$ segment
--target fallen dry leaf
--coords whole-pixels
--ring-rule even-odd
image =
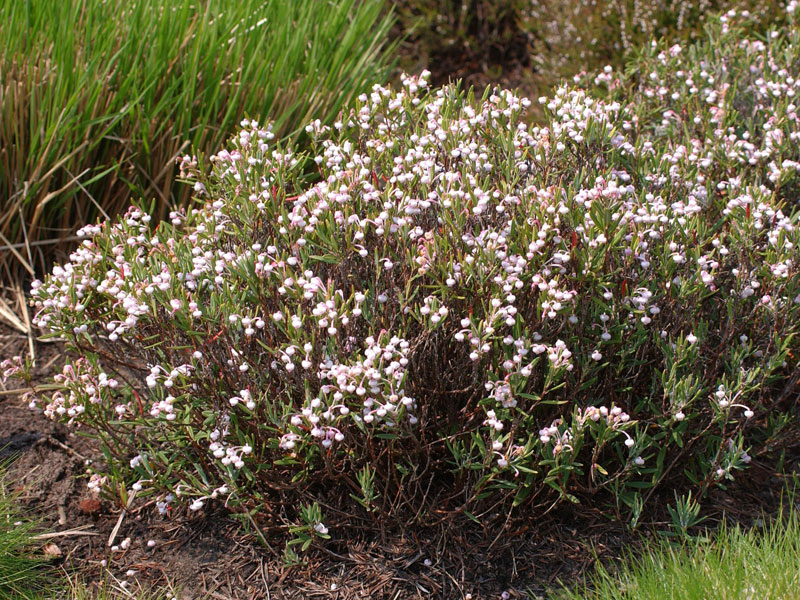
[[[94,514],[100,510],[101,505],[98,499],[89,497],[82,499],[79,503],[79,507],[82,512],[86,514]]]

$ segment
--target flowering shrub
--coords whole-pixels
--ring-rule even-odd
[[[429,90],[425,76],[405,78],[400,92],[377,86],[332,128],[312,123],[313,152],[307,157],[273,144],[269,130],[251,121],[206,166],[188,155],[179,161],[199,200],[198,206],[154,227],[146,210],[132,207],[119,222],[85,226],[83,246],[33,290],[39,325],[68,340],[75,356],[56,379],[63,388],[40,402],[46,414],[96,431],[107,447],[113,481],[144,494],[156,494],[161,511],[178,499],[196,511],[215,497],[235,511],[262,509],[264,518],[293,520],[298,500],[324,500],[339,511],[326,525],[318,506],[304,511],[306,537],[364,511],[427,522],[461,513],[480,520],[521,504],[535,510],[561,499],[577,502],[604,490],[618,512],[636,519],[650,494],[665,482],[691,481],[699,491],[730,478],[757,453],[775,447],[795,420],[790,400],[796,395],[800,282],[795,256],[798,237],[796,201],[799,127],[794,99],[800,42],[795,28],[750,41],[726,19],[709,32],[714,42],[689,48],[655,48],[634,64],[631,77],[605,71],[585,87],[564,87],[543,100],[550,122],[530,129],[523,119],[530,102],[502,89],[478,100],[454,87]],[[309,165],[318,169],[317,183],[305,183]]]

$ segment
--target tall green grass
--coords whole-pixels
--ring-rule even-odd
[[[631,558],[617,571],[600,566],[589,578],[586,587],[565,592],[562,598],[570,600],[665,600],[752,599],[787,600],[800,598],[800,515],[794,505],[787,511],[781,511],[778,517],[762,530],[744,530],[739,527],[722,526],[711,544],[693,542],[681,548],[662,543],[640,556]]]
[[[189,191],[175,185],[175,158],[196,149],[204,153],[219,148],[245,115],[260,121],[274,121],[274,134],[284,138],[315,117],[329,123],[353,97],[389,76],[394,45],[386,43],[393,18],[382,0],[139,0],[128,2],[101,0],[0,0],[0,278],[21,264],[30,272],[48,262],[45,254],[52,239],[62,239],[79,226],[105,213],[113,216],[134,197],[156,198],[163,214],[170,205],[187,200]]]

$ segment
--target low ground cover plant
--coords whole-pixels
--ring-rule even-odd
[[[455,87],[429,89],[426,74],[406,78],[397,92],[377,85],[331,127],[315,121],[306,128],[314,143],[308,155],[277,143],[269,129],[251,119],[209,163],[184,155],[179,164],[199,203],[155,226],[146,206],[132,207],[120,221],[85,226],[80,248],[33,289],[37,324],[68,341],[73,357],[56,380],[62,389],[31,402],[49,415],[95,433],[104,443],[108,469],[93,476],[89,485],[120,497],[151,495],[165,514],[178,503],[196,512],[216,501],[262,527],[290,528],[301,548],[357,524],[430,525],[464,517],[500,527],[514,517],[538,518],[559,502],[591,504],[635,525],[655,491],[670,486],[702,493],[733,478],[755,456],[792,441],[798,378],[800,282],[796,263],[799,123],[794,102],[800,42],[791,5],[784,25],[762,40],[747,36],[747,20],[730,14],[714,22],[704,43],[686,47],[652,46],[623,74],[609,69],[581,85],[565,86],[540,101],[548,115],[546,126],[527,127],[524,115],[531,101],[497,88],[478,98]],[[319,171],[315,185],[299,177],[311,162]],[[25,364],[7,361],[6,375],[24,375]]]
[[[0,11],[0,261],[17,271],[22,263],[31,271],[51,266],[36,243],[69,237],[78,226],[109,215],[111,219],[123,213],[131,197],[156,198],[159,216],[189,197],[176,182],[175,158],[191,148],[209,155],[223,145],[244,115],[272,119],[273,133],[280,137],[299,131],[313,117],[329,124],[356,95],[390,76],[393,44],[387,38],[393,18],[383,1],[337,0],[325,3],[324,11],[317,0],[287,2],[194,0],[146,0],[122,4],[100,0],[31,1],[1,0]]]

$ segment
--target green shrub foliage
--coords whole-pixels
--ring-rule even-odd
[[[625,75],[612,71],[543,99],[549,121],[542,127],[525,126],[528,100],[498,88],[477,99],[455,87],[428,89],[426,75],[405,78],[399,92],[376,86],[332,127],[310,123],[313,151],[305,156],[273,143],[271,132],[250,120],[209,165],[186,155],[180,162],[199,199],[197,207],[153,228],[145,208],[131,208],[120,222],[85,226],[83,246],[33,290],[39,325],[68,340],[74,357],[56,381],[63,387],[39,403],[47,414],[97,432],[109,450],[111,483],[157,495],[162,508],[174,500],[200,511],[212,498],[232,509],[292,518],[297,502],[325,500],[330,526],[367,513],[431,523],[462,513],[480,520],[521,507],[534,516],[558,500],[603,503],[634,522],[652,492],[667,482],[703,490],[732,478],[755,455],[781,443],[795,416],[800,288],[797,264],[798,121],[795,100],[800,43],[790,11],[788,24],[763,40],[747,38],[733,16],[714,23],[702,45],[648,48]],[[315,162],[319,177],[312,185],[300,176]]]

